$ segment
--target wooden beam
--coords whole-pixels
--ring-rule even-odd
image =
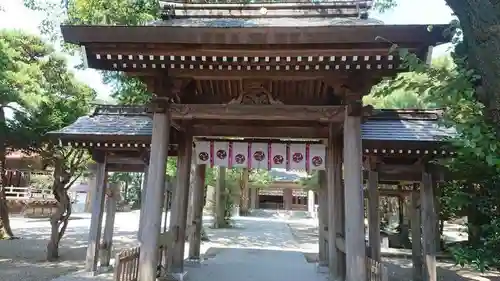
[[[218,125],[209,126],[203,125],[195,125],[193,129],[194,135],[199,136],[213,137],[222,136],[233,136],[253,138],[326,138],[328,135],[328,129],[324,127],[317,127],[313,126],[307,127],[281,127],[259,126],[250,126]]]
[[[300,26],[293,25],[285,27],[281,26],[274,28],[259,26],[241,28],[240,26],[229,26],[225,28],[210,27],[202,22],[196,26],[192,25],[185,27],[151,25],[147,26],[100,26],[78,25],[66,25],[60,26],[65,42],[82,45],[93,43],[114,44],[147,43],[154,48],[154,44],[201,44],[208,45],[212,44],[239,45],[243,44],[252,46],[263,45],[269,49],[281,44],[300,46],[304,44],[329,44],[333,45],[346,44],[377,44],[379,48],[394,44],[432,45],[452,39],[442,35],[449,25],[434,25],[430,33],[427,25],[339,25],[334,27],[328,26]],[[391,43],[376,38],[391,39]]]
[[[292,80],[317,79],[323,79],[331,76],[332,72],[340,76],[346,76],[352,73],[360,72],[362,71],[350,70],[321,70],[301,71],[279,70],[262,70],[262,66],[260,70],[241,70],[241,71],[222,69],[224,70],[214,69],[209,71],[202,69],[171,69],[167,72],[174,77],[189,78],[211,80],[234,79],[238,78],[245,79],[257,79]],[[372,69],[368,70],[364,70],[375,77],[383,77],[396,75],[398,71],[394,69]]]
[[[344,106],[311,106],[289,105],[241,105],[233,104],[229,105],[217,104],[171,104],[170,109],[172,118],[185,120],[196,119],[235,120],[245,121],[246,120],[287,121],[291,120],[304,121],[338,122],[343,120],[342,114],[344,110]]]
[[[147,55],[162,56],[169,56],[165,59],[165,63],[169,63],[168,57],[173,56],[203,56],[210,57],[214,56],[241,57],[263,57],[267,56],[272,57],[307,57],[312,55],[328,57],[333,56],[371,56],[376,55],[387,56],[390,50],[386,47],[375,47],[367,49],[353,47],[352,49],[348,48],[343,48],[337,49],[321,47],[317,48],[311,47],[304,49],[286,49],[283,47],[273,50],[258,48],[251,49],[248,45],[235,46],[231,49],[226,45],[220,47],[214,46],[206,47],[206,45],[186,46],[158,45],[158,47],[147,51]],[[102,44],[96,45],[91,44],[87,50],[88,53],[97,54],[124,55],[122,56],[135,55],[145,53],[145,46],[142,44],[123,44],[121,48],[111,47]],[[418,49],[413,46],[407,45],[409,52],[414,52]]]
[[[145,163],[141,158],[137,157],[113,157],[111,156],[107,158],[107,163],[110,164],[123,164],[132,165],[143,166],[146,164]]]

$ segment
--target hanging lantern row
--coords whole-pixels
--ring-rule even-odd
[[[208,141],[197,141],[195,144],[195,155],[197,164],[202,164],[232,168],[267,169],[279,168],[289,170],[305,170],[308,172],[315,170],[325,170],[325,162],[326,146],[322,144],[290,143],[262,143],[240,142]]]

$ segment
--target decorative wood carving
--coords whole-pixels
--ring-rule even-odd
[[[286,121],[293,120],[334,122],[343,120],[344,106],[306,106],[296,105],[268,104],[255,104],[251,105],[243,104],[231,104],[227,105],[215,104],[169,104],[170,110],[173,119],[200,119],[233,120],[261,120],[274,121],[279,120]]]
[[[279,104],[283,104],[281,101],[274,99],[271,93],[264,87],[262,82],[257,80],[245,80],[243,86],[243,91],[235,98],[231,100],[228,104],[239,104],[254,105],[263,104],[268,105]]]

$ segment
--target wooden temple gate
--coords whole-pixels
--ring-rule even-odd
[[[141,244],[138,281],[154,281],[156,276],[162,205],[164,196],[166,159],[170,155],[178,155],[178,164],[170,227],[173,237],[173,245],[168,257],[169,274],[181,279],[184,272],[183,262],[190,169],[193,151],[193,142],[199,138],[240,137],[243,141],[281,143],[284,139],[321,140],[326,147],[326,175],[329,241],[336,241],[338,233],[344,238],[345,254],[339,251],[334,242],[330,243],[328,252],[330,270],[333,277],[353,281],[367,280],[364,236],[362,179],[363,169],[361,127],[363,118],[372,114],[370,107],[363,107],[361,100],[380,79],[400,73],[400,57],[389,51],[395,46],[407,49],[425,60],[431,47],[448,39],[443,36],[444,26],[434,26],[430,32],[426,25],[385,25],[367,18],[366,12],[372,1],[330,1],[323,4],[292,3],[278,4],[269,3],[241,5],[237,4],[194,4],[164,3],[163,20],[148,25],[140,26],[61,26],[65,42],[81,45],[87,66],[102,70],[121,71],[141,79],[153,94],[150,108],[152,136],[141,135],[144,124],[139,121],[133,125],[137,132],[132,138],[142,138],[144,151],[129,143],[130,136],[114,135],[115,141],[107,146],[94,144],[100,136],[92,134],[78,137],[95,142],[81,142],[92,150],[97,164],[97,185],[87,260],[90,269],[95,271],[101,224],[105,175],[112,160],[122,153],[142,153],[147,150],[147,185],[142,214],[149,219],[141,223]],[[370,186],[375,186],[378,160],[368,156]],[[433,211],[432,203],[425,199],[422,204],[426,214]],[[201,176],[206,165],[197,165],[196,175]],[[430,181],[428,170],[422,174],[425,183]],[[432,267],[428,266],[428,280],[433,280]],[[349,216],[342,215],[344,207],[349,205]],[[423,184],[425,192],[433,192],[427,185]],[[429,225],[424,222],[424,237]],[[199,177],[197,187],[205,180]]]
[[[418,111],[402,111],[387,110],[376,112],[362,123],[364,179],[368,187],[370,245],[368,251],[367,270],[380,263],[379,220],[377,209],[378,197],[396,194],[398,190],[374,189],[379,184],[389,184],[418,182],[422,180],[424,164],[437,157],[450,156],[454,152],[443,149],[440,138],[453,135],[453,131],[438,127],[440,112]],[[145,107],[100,105],[93,114],[81,118],[73,124],[54,133],[64,144],[79,148],[89,149],[97,160],[98,155],[106,156],[106,171],[147,171],[147,159],[149,158],[152,127],[151,113],[147,112]],[[329,250],[339,251],[340,263],[344,265],[345,243],[345,231],[343,227],[345,217],[342,193],[337,199],[336,222],[340,222],[330,249],[328,241],[330,237],[328,226],[330,219],[326,211],[329,206],[326,201],[320,201],[320,238],[320,265],[328,265]],[[420,241],[420,230],[419,191],[415,190],[409,193],[412,197],[411,227],[412,241]],[[420,243],[413,243],[414,280],[422,280],[422,249]],[[109,264],[112,237],[107,234],[113,225],[106,223],[102,245],[108,246],[95,249],[106,252],[102,256],[101,265]],[[195,231],[189,238],[190,246],[190,258],[200,258],[200,238]],[[321,185],[319,198],[327,200],[328,189],[326,178],[328,172],[321,170],[320,175]],[[131,257],[129,250],[120,253],[119,257],[124,256],[123,262],[139,257],[137,248]],[[429,166],[434,183],[443,177],[443,172]],[[435,223],[435,217],[431,216],[426,219],[430,222],[425,229],[429,232],[424,237],[432,237],[434,230],[427,228]],[[131,270],[116,275],[131,277],[133,273],[137,273],[137,268],[125,267]],[[89,268],[97,266],[97,259],[90,255],[88,262]],[[103,193],[95,192],[94,197],[94,206],[98,206],[102,199],[98,195]],[[171,145],[168,155],[176,155],[176,147]],[[99,214],[93,207],[93,217],[102,215],[102,210]],[[421,189],[422,195],[428,197],[433,195]],[[430,247],[428,255],[432,256],[436,254]],[[165,246],[163,241],[160,237],[160,246]],[[141,209],[141,219],[145,217]],[[201,173],[203,169],[198,169],[197,173]],[[142,219],[139,225],[142,230]],[[339,269],[342,276],[344,270]],[[344,192],[342,187],[339,192]]]

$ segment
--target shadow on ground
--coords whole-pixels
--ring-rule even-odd
[[[481,274],[470,269],[457,266],[453,263],[443,261],[438,263],[438,280],[447,281],[500,281],[500,273],[496,272],[492,272]],[[394,281],[412,281],[412,263],[410,259],[396,258],[382,258],[388,269],[389,275],[389,280]],[[318,228],[313,226],[297,223],[290,223],[288,224],[297,243],[302,246],[314,244],[318,244]],[[308,262],[315,263],[318,261],[318,253],[304,253],[304,257]]]
[[[47,281],[68,273],[79,270],[83,268],[87,247],[89,219],[83,218],[76,216],[70,222],[68,229],[61,242],[59,253],[60,253],[60,261],[52,262],[46,262],[46,247],[49,240],[50,232],[50,225],[48,219],[32,219],[14,218],[12,221],[14,225],[13,229],[15,233],[21,239],[13,240],[0,240],[0,280]],[[113,255],[122,249],[136,245],[136,231],[125,231],[119,228],[115,228],[113,251]]]
[[[438,280],[449,281],[500,281],[500,273],[496,272],[491,272],[482,274],[467,268],[463,268],[447,262],[438,262],[438,267],[437,271],[438,275]],[[413,270],[411,261],[405,259],[387,258],[383,259],[389,271],[389,279],[392,281],[411,281],[412,272]]]
[[[190,267],[186,270],[188,270],[189,281],[222,280],[255,281],[273,281],[277,280],[296,281],[323,281],[327,279],[324,274],[318,273],[314,264],[309,264],[304,261],[303,253],[299,251],[287,250],[283,250],[236,248],[230,248],[212,247],[207,250],[205,256],[206,260],[200,266]]]
[[[236,245],[240,248],[298,248],[295,242],[290,240],[288,230],[283,230],[273,231],[258,221],[246,221],[243,223],[235,221],[233,227],[222,229],[211,229],[208,222],[204,224],[210,242],[216,244],[227,247],[233,247]]]

